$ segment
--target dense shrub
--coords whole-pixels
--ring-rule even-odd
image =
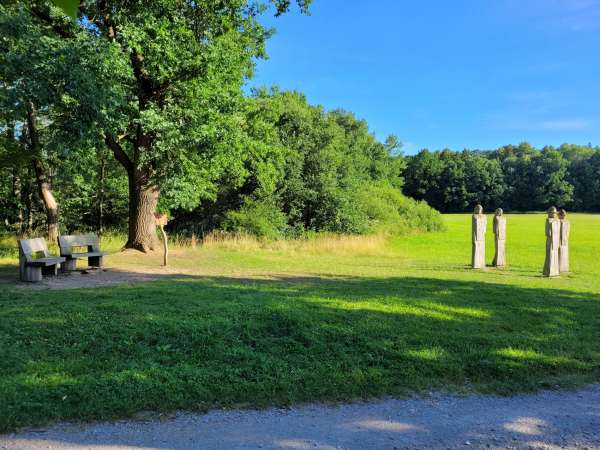
[[[281,210],[272,204],[250,200],[242,205],[240,209],[227,212],[223,226],[223,230],[239,233],[247,233],[262,238],[273,239],[285,235],[288,227],[286,221],[286,217]]]
[[[199,223],[204,234],[218,228],[265,237],[301,237],[316,232],[363,234],[375,231],[404,232],[411,229],[433,230],[441,228],[441,217],[425,204],[409,200],[401,192],[404,157],[397,152],[400,145],[392,135],[382,144],[369,130],[367,124],[348,112],[339,110],[328,112],[319,107],[308,104],[304,96],[298,93],[260,90],[248,100],[245,127],[247,137],[245,159],[245,175],[240,178],[239,171],[225,174],[218,184],[219,190],[212,201],[204,201],[193,213],[177,214],[174,226],[180,231],[198,230]]]
[[[366,186],[359,196],[359,207],[366,212],[369,222],[369,228],[371,232],[379,232],[399,234],[414,230],[425,231],[439,231],[445,228],[441,214],[422,201],[417,201],[405,196],[397,189],[384,182]]]

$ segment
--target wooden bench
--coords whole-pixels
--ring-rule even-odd
[[[88,258],[88,266],[99,268],[103,266],[103,256],[108,254],[100,250],[99,236],[92,234],[87,234],[85,235],[63,235],[58,237],[58,241],[60,249],[61,256],[66,258],[66,262],[63,266],[63,271],[72,271],[76,270],[76,263],[78,258]],[[76,248],[86,247],[88,251],[78,252]]]
[[[57,276],[58,266],[67,260],[63,257],[53,256],[49,254],[46,242],[44,238],[33,238],[35,239],[18,240],[19,252],[19,273],[21,281],[36,282],[42,281],[42,275],[51,276]]]

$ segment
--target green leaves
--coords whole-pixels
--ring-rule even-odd
[[[241,162],[235,159],[218,182],[219,190],[214,202],[204,202],[193,215],[194,225],[201,223],[204,230],[219,227],[238,232],[244,232],[264,237],[295,236],[321,231],[348,233],[362,233],[372,229],[376,222],[394,223],[394,229],[411,228],[405,220],[408,209],[433,211],[425,205],[410,204],[400,192],[403,157],[393,155],[400,143],[392,137],[385,144],[378,141],[370,131],[367,124],[346,111],[324,111],[322,107],[310,105],[302,94],[291,92],[282,92],[275,88],[270,91],[264,89],[255,91],[253,97],[246,101],[247,109],[243,126]],[[382,191],[390,195],[393,213],[379,214],[380,208],[370,206],[375,201],[383,203],[388,200],[377,200],[375,195],[362,195],[378,191],[374,184],[382,185]]]
[[[11,20],[10,42],[1,71],[13,97],[5,105],[13,120],[22,120],[15,105],[32,98],[43,116],[44,145],[65,178],[63,205],[69,205],[68,220],[76,221],[86,204],[99,204],[100,200],[91,198],[99,180],[98,162],[108,171],[106,161],[93,161],[97,151],[106,156],[106,144],[134,181],[136,193],[148,188],[160,190],[159,210],[195,209],[201,201],[210,206],[199,210],[198,222],[211,221],[209,227],[222,226],[267,235],[321,230],[358,233],[368,230],[372,219],[358,202],[358,193],[370,183],[382,181],[396,190],[402,185],[403,157],[391,154],[400,146],[396,138],[381,144],[369,131],[367,124],[346,111],[325,112],[321,107],[309,105],[302,94],[260,91],[251,99],[244,98],[241,87],[253,71],[255,58],[264,57],[264,44],[270,33],[258,20],[265,11],[284,13],[296,2],[305,13],[310,1],[266,0],[261,4],[246,0],[208,0],[190,3],[173,0],[145,2],[88,0],[84,3],[57,2],[68,13],[82,16],[77,26],[55,11],[13,7],[11,12],[18,21]],[[119,211],[124,199],[122,185],[104,174],[103,189],[115,196],[113,211]],[[77,226],[89,224],[91,214],[87,213]]]
[[[77,0],[53,0],[53,3],[58,7],[62,9],[66,14],[76,20],[80,2]]]
[[[555,205],[586,210],[581,200],[599,196],[600,188],[596,182],[597,176],[588,170],[596,155],[600,155],[600,149],[566,144],[558,148],[548,147],[538,150],[526,143],[522,143],[517,146],[509,145],[493,151],[471,151],[455,152],[448,150],[433,153],[425,150],[414,156],[408,157],[408,165],[404,173],[406,180],[405,193],[418,199],[423,199],[439,210],[446,212],[468,212],[479,201],[490,211],[500,206],[509,211],[539,211]],[[599,204],[592,200],[584,203],[591,205]],[[597,210],[598,206],[592,206],[593,210]]]

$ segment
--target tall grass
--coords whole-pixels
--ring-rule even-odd
[[[386,239],[383,234],[361,235],[344,235],[329,233],[317,233],[303,238],[267,240],[258,238],[248,234],[236,233],[213,232],[204,237],[201,247],[209,249],[222,249],[236,251],[266,250],[318,254],[332,254],[341,256],[354,255],[383,255],[386,251]]]
[[[262,250],[283,252],[317,254],[330,254],[342,256],[357,255],[382,255],[386,253],[386,236],[382,233],[367,235],[345,235],[330,233],[318,233],[308,234],[301,238],[287,238],[271,239],[259,238],[249,234],[217,231],[213,231],[202,238],[180,234],[168,235],[169,248],[175,250],[184,250],[197,248],[236,251],[245,251]],[[119,253],[128,239],[125,233],[112,231],[101,235],[101,249],[109,253]],[[2,235],[0,239],[0,259],[5,259],[7,263],[18,258],[17,238],[13,235]],[[53,254],[58,254],[58,248],[56,244],[49,244],[49,251]]]
[[[16,239],[14,236],[6,235],[0,235],[0,258],[13,257],[18,256],[18,251]]]

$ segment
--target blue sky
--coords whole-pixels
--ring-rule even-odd
[[[559,145],[563,142],[600,145],[600,0],[430,0],[418,1],[392,0],[314,0],[309,17],[296,11],[276,19],[267,18],[266,23],[277,28],[277,33],[267,44],[270,60],[259,61],[251,86],[274,85],[304,92],[311,103],[323,105],[327,109],[344,108],[365,119],[380,140],[393,133],[404,142],[406,154],[424,148],[493,148],[509,143],[527,141],[536,146]]]

